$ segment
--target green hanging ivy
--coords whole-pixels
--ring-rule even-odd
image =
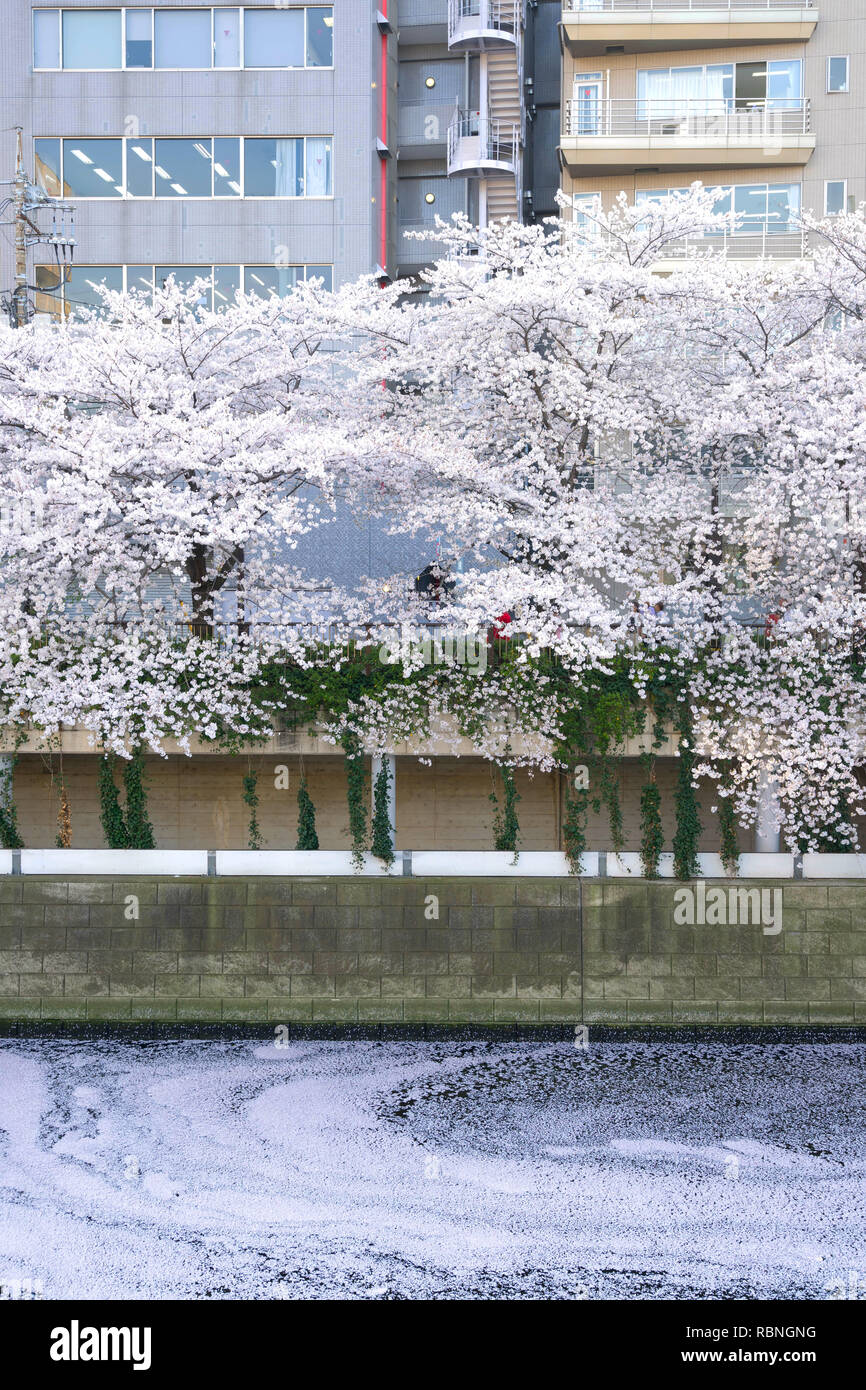
[[[100,817],[104,836],[108,849],[124,849],[130,846],[129,834],[120,803],[119,793],[114,774],[116,759],[115,754],[107,754],[100,759],[99,772]]]
[[[298,814],[297,837],[296,849],[300,851],[318,850],[320,845],[316,829],[315,814],[315,809],[307,789],[306,780],[302,776],[297,794]]]
[[[367,811],[365,801],[366,778],[364,756],[357,736],[348,730],[343,734],[342,742],[347,783],[347,796],[349,815],[349,830],[351,841],[353,863],[357,871],[362,868],[367,847]]]
[[[732,797],[728,795],[720,795],[718,812],[719,818],[720,852],[725,870],[734,877],[738,874],[740,853],[738,844],[737,825]],[[730,769],[723,774],[720,784],[720,793],[731,786]]]
[[[572,874],[579,875],[582,871],[582,856],[586,849],[586,831],[589,803],[589,788],[574,786],[574,773],[572,768],[567,775],[568,779],[566,790],[562,830],[563,848]]]
[[[390,775],[387,759],[383,757],[374,785],[374,807],[372,825],[371,848],[372,853],[389,867],[394,863],[395,857],[390,821],[389,798]]]
[[[652,777],[643,786],[640,800],[641,830],[640,856],[644,877],[658,880],[660,859],[664,843],[661,816],[661,795],[658,787]]]
[[[248,848],[252,850],[260,850],[263,846],[257,814],[259,799],[257,791],[258,772],[249,766],[247,773],[243,779],[243,800],[250,812],[248,830]]]
[[[17,824],[17,811],[14,800],[14,768],[17,762],[17,752],[9,756],[9,761],[3,763],[0,773],[0,846],[7,849],[23,849],[24,843]]]
[[[139,748],[126,763],[124,769],[124,780],[126,795],[126,823],[130,848],[141,849],[155,849],[156,845],[153,829],[147,814],[147,791],[144,776],[144,756]]]
[[[519,824],[516,807],[521,798],[516,789],[513,768],[506,764],[498,765],[503,789],[503,797],[501,805],[495,791],[490,793],[489,799],[496,808],[493,825],[494,843],[495,850],[513,852],[515,864],[518,858]]]
[[[699,816],[699,807],[693,782],[695,761],[693,747],[693,721],[689,704],[685,700],[680,704],[677,716],[677,726],[680,737],[675,803],[676,829],[673,844],[675,878],[685,880],[699,876],[698,845],[702,828]]]

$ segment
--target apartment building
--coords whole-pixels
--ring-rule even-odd
[[[739,258],[760,254],[797,256],[803,248],[796,221],[801,209],[832,215],[866,199],[866,7],[858,0],[562,0],[562,118],[559,150],[563,191],[575,199],[575,216],[596,196],[608,204],[622,190],[637,201],[699,180],[722,190],[718,206],[738,213],[737,232],[725,242],[728,253]]]

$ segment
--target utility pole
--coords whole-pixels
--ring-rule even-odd
[[[13,191],[15,263],[15,287],[13,293],[12,313],[13,327],[23,327],[29,319],[29,301],[27,285],[26,254],[27,249],[25,211],[27,184],[23,156],[23,130],[19,126],[16,130],[16,172]]]
[[[27,274],[27,252],[29,245],[47,244],[53,247],[58,278],[57,290],[61,287],[73,259],[75,244],[72,207],[49,194],[30,179],[25,168],[23,150],[23,129],[19,125],[16,129],[16,160],[15,179],[11,180],[12,196],[5,203],[13,213],[15,271],[14,288],[9,296],[3,295],[3,306],[9,313],[12,327],[25,327],[31,318],[30,289]],[[30,216],[48,205],[54,210],[51,232],[44,232]],[[67,213],[70,219],[68,233],[66,221]],[[58,212],[61,217],[59,230],[57,220]]]

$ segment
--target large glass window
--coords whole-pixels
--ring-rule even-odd
[[[34,36],[34,55],[33,60],[35,68],[56,69],[60,68],[60,10],[35,10],[33,14]]]
[[[155,139],[154,146],[155,197],[189,197],[210,198],[212,194],[212,159],[211,140],[173,139]]]
[[[733,211],[738,215],[733,235],[753,235],[764,230],[771,235],[790,233],[797,229],[801,206],[801,184],[756,184],[749,185],[721,186],[714,207],[715,213],[726,214]],[[637,190],[635,197],[635,204],[666,198],[670,194],[689,191],[683,188]],[[719,233],[708,233],[710,237]]]
[[[113,291],[124,291],[123,268],[118,266],[79,266],[60,271],[54,266],[36,266],[36,312],[48,313],[54,317],[74,316],[79,310],[96,308],[101,309],[104,303],[101,292],[103,288]]]
[[[303,9],[246,9],[244,13],[244,50],[246,67],[303,67],[305,63],[305,19]]]
[[[149,300],[155,287],[163,287],[171,277],[182,289],[188,289],[197,281],[206,281],[198,301],[200,308],[224,308],[233,302],[238,291],[264,298],[285,296],[305,279],[318,279],[329,292],[333,282],[333,267],[329,265],[298,265],[279,267],[258,265],[200,266],[178,265],[78,266],[68,272],[53,265],[35,266],[36,310],[54,317],[74,316],[79,310],[103,305],[99,289],[104,286],[109,290],[140,294]]]
[[[303,195],[303,173],[304,139],[271,139],[253,138],[245,140],[245,195],[255,197],[298,197]]]
[[[144,69],[230,69],[242,67],[285,68],[333,66],[333,6],[289,6],[278,0],[271,7],[187,7],[176,9],[135,6],[125,10],[39,8],[33,11],[33,66],[38,69],[102,70],[107,68]]]
[[[123,193],[123,161],[122,140],[107,138],[103,139],[63,139],[63,167],[64,195],[74,197],[121,197]]]
[[[207,9],[180,9],[176,10],[156,10],[154,17],[155,45],[155,67],[166,69],[198,69],[211,67],[211,11]]]
[[[142,137],[83,139],[36,138],[34,148],[37,181],[50,195],[86,198],[122,197],[141,198],[332,197],[332,141],[330,136],[246,139],[242,158],[241,137],[202,137],[198,138]]]
[[[62,11],[63,67],[69,69],[113,69],[121,67],[121,10],[74,10]]]

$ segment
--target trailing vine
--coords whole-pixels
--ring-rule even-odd
[[[99,761],[99,776],[100,818],[106,845],[111,849],[122,849],[130,847],[129,834],[120,803],[119,793],[115,780],[114,771],[116,760],[115,754],[106,754]]]
[[[722,777],[719,789],[719,808],[718,808],[721,857],[725,870],[735,877],[739,871],[739,859],[740,855],[733,801],[730,792],[731,782],[730,769],[727,768]]]
[[[390,819],[389,796],[390,776],[387,758],[383,758],[374,783],[374,807],[372,824],[371,847],[372,853],[389,867],[394,863],[395,858]]]
[[[316,829],[315,810],[313,803],[309,795],[305,778],[302,776],[297,794],[298,814],[297,836],[296,849],[300,851],[319,850],[319,841]]]
[[[507,764],[500,764],[498,768],[502,783],[503,797],[501,804],[495,790],[490,793],[489,799],[496,808],[493,825],[494,843],[495,850],[513,852],[515,864],[518,858],[519,824],[516,807],[521,798],[516,789],[513,768]]]
[[[685,700],[680,704],[677,716],[677,727],[680,737],[675,798],[676,830],[673,843],[674,859],[674,874],[677,879],[686,880],[699,876],[698,845],[702,827],[699,817],[699,807],[694,786],[694,774],[693,721],[689,704]]]
[[[347,785],[347,796],[352,859],[356,870],[362,869],[367,845],[367,812],[365,802],[366,775],[364,755],[357,734],[347,729],[342,738]]]
[[[7,849],[23,849],[23,841],[18,827],[16,806],[14,800],[14,769],[18,759],[17,749],[12,755],[4,755],[0,770],[0,846]]]
[[[654,779],[651,775],[642,788],[640,801],[641,827],[640,855],[644,878],[655,879],[659,878],[659,864],[664,842],[660,808],[661,804],[661,794]]]
[[[243,801],[249,809],[248,840],[248,849],[253,850],[260,850],[263,846],[257,814],[259,799],[257,790],[258,772],[248,765],[248,770],[243,779]]]
[[[586,849],[586,831],[589,803],[589,792],[586,786],[574,786],[574,774],[571,770],[567,775],[567,780],[562,829],[563,848],[572,874],[579,875],[582,871],[582,856]]]
[[[147,790],[144,775],[144,758],[141,750],[137,748],[124,767],[124,780],[126,795],[126,823],[130,848],[143,849],[155,849],[156,845],[152,826],[147,813]]]

